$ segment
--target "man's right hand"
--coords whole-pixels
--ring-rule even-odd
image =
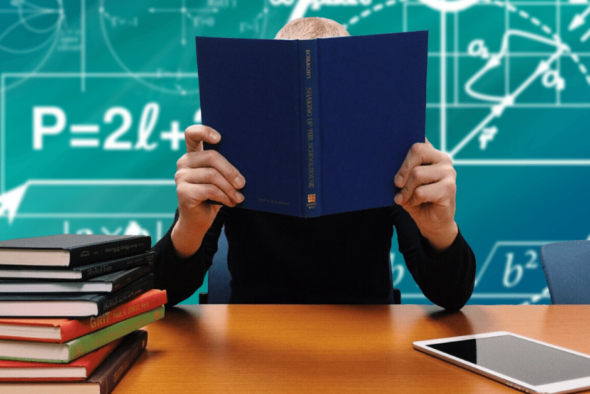
[[[177,163],[177,170],[175,176],[180,216],[172,232],[172,240],[175,248],[181,256],[187,257],[195,253],[199,248],[205,234],[212,224],[222,205],[209,202],[215,201],[231,207],[243,201],[244,197],[239,191],[245,184],[245,179],[234,166],[229,163],[221,154],[213,150],[204,150],[203,143],[216,144],[220,142],[221,136],[217,131],[209,127],[201,125],[192,125],[185,130],[185,137],[187,153],[180,158]]]

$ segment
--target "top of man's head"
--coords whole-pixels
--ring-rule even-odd
[[[306,18],[300,18],[292,20],[285,25],[276,35],[274,39],[309,39],[331,37],[346,36],[350,35],[345,27],[334,21],[329,19],[318,17],[310,17]]]

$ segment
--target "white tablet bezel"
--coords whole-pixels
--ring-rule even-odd
[[[441,359],[505,384],[509,386],[526,392],[545,393],[555,394],[560,393],[568,393],[590,388],[590,376],[582,378],[535,386],[525,382],[507,376],[492,370],[473,364],[428,346],[428,345],[452,342],[472,339],[485,338],[509,335],[533,342],[579,356],[590,359],[588,355],[533,339],[508,332],[503,331],[453,337],[422,341],[417,341],[413,343],[413,347],[417,350]]]

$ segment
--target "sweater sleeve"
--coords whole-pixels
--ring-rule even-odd
[[[399,250],[403,255],[408,269],[425,296],[432,302],[446,309],[455,311],[461,309],[467,302],[471,296],[474,286],[476,265],[474,253],[463,237],[460,231],[452,244],[445,250],[441,252],[434,249],[426,238],[422,236],[415,222],[403,208],[393,210],[392,214],[397,233],[399,246]]]
[[[206,273],[212,263],[213,257],[217,250],[217,242],[223,227],[223,215],[218,214],[212,225],[204,236],[201,246],[191,257],[183,258],[177,253],[171,239],[171,233],[179,217],[179,212],[177,208],[173,222],[168,232],[151,248],[155,253],[155,287],[167,291],[168,302],[166,307],[172,307],[188,298],[203,284]]]

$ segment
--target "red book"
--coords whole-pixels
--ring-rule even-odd
[[[0,393],[5,394],[29,394],[33,393],[54,394],[78,394],[82,393],[91,394],[108,394],[112,393],[114,389],[139,356],[147,344],[147,331],[142,330],[138,330],[126,336],[123,340],[86,380],[82,381],[69,382],[12,382],[0,383]]]
[[[62,364],[31,362],[0,360],[0,381],[73,381],[86,379],[118,345],[122,342],[124,338],[120,338],[76,360],[66,364]]]
[[[119,322],[154,309],[167,303],[166,291],[153,289],[103,314],[96,317],[75,320],[69,319],[0,319],[0,339],[21,340],[40,342],[63,343]]]

